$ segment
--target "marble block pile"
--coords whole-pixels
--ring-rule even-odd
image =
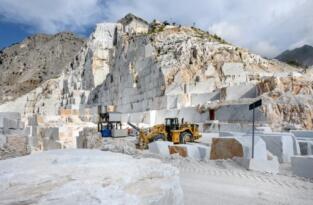
[[[76,147],[79,148],[89,149],[100,148],[103,144],[103,138],[102,138],[100,133],[98,132],[96,128],[84,128],[83,130],[79,132],[79,136],[77,136],[76,141]]]
[[[24,129],[24,123],[22,122],[20,113],[14,112],[0,112],[0,159],[11,158],[11,157],[22,156],[28,154],[29,154],[28,141],[27,134],[30,130]]]

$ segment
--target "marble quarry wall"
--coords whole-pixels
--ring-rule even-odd
[[[288,72],[289,67],[284,67],[274,62],[271,62],[250,54],[248,52],[228,44],[222,44],[207,37],[201,37],[197,36],[199,31],[188,28],[179,28],[170,26],[162,32],[144,35],[126,35],[122,33],[115,47],[115,54],[112,60],[112,65],[106,79],[102,84],[92,91],[88,101],[89,104],[112,104],[116,105],[118,111],[129,113],[132,112],[141,112],[149,110],[172,109],[193,106],[219,100],[227,101],[236,100],[243,98],[254,98],[259,95],[255,85],[261,77],[275,75],[268,71],[270,67],[279,72]]]

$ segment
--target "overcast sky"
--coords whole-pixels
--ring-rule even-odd
[[[54,33],[62,31],[72,31],[78,34],[84,35],[88,35],[97,22],[115,21],[130,12],[135,14],[150,21],[154,19],[166,20],[184,25],[195,25],[212,33],[216,33],[231,43],[243,47],[247,48],[254,52],[267,57],[271,57],[275,56],[284,50],[293,48],[308,44],[313,45],[313,0],[0,0],[0,48],[20,40],[31,34],[39,32],[44,33]]]

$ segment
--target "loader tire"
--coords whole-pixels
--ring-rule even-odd
[[[188,142],[192,142],[193,141],[192,136],[193,135],[189,132],[184,132],[180,134],[180,144],[186,144]]]

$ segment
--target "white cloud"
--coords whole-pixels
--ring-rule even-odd
[[[240,27],[228,23],[223,21],[224,22],[220,22],[209,27],[209,31],[220,36],[224,36],[222,37],[232,42],[236,42],[240,44],[244,39],[242,39],[243,34],[241,32]]]
[[[100,1],[96,0],[0,0],[0,14],[6,21],[24,24],[30,27],[36,31],[43,32],[52,33],[65,30],[70,30],[79,32],[84,30],[87,27],[94,24],[103,19],[104,15],[103,6]]]
[[[279,51],[274,45],[269,43],[270,42],[263,41],[259,41],[256,45],[251,48],[253,50],[257,53],[264,56],[272,56],[270,57],[276,56]]]
[[[300,45],[302,43],[313,44],[313,0],[238,0],[234,1],[230,0],[141,0],[25,0],[0,0],[0,15],[4,16],[6,20],[26,24],[39,31],[48,32],[53,32],[65,30],[69,30],[80,32],[99,21],[115,21],[130,12],[142,17],[150,21],[153,19],[168,20],[179,24],[190,25],[194,23],[201,28],[218,34],[230,42],[239,46],[248,48],[253,51],[265,56],[272,57],[285,49]]]

